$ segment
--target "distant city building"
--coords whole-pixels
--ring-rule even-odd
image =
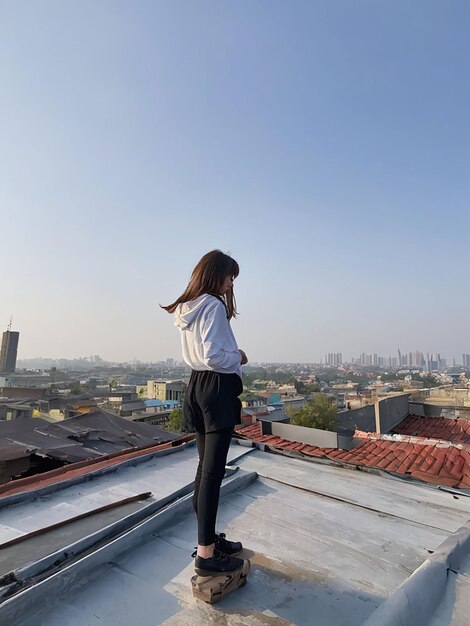
[[[342,353],[328,353],[326,354],[325,355],[325,365],[329,365],[336,366],[341,365],[343,361],[342,358]]]
[[[420,351],[416,351],[414,352],[410,352],[409,355],[409,363],[410,367],[422,368],[426,365],[426,361],[423,355]]]
[[[464,368],[469,369],[470,369],[470,354],[463,354],[462,357],[462,363]]]
[[[377,367],[381,368],[426,370],[429,372],[442,372],[448,368],[447,360],[441,357],[439,353],[424,353],[418,350],[407,352],[402,352],[398,347],[397,352],[397,356],[383,356],[376,353],[370,353],[362,352],[359,357],[352,357],[350,361],[351,365],[360,365],[363,367]],[[325,365],[337,365],[342,363],[342,358],[338,360],[335,354],[331,353],[325,355]],[[462,354],[462,363],[464,368],[470,369],[470,354]],[[342,353],[337,353],[340,357]],[[455,358],[453,361],[455,367]]]
[[[400,368],[410,368],[440,371],[446,368],[446,360],[441,358],[438,353],[424,355],[421,351],[403,353],[398,347],[397,352],[397,356],[383,356],[376,353],[370,353],[362,352],[358,358],[354,357],[351,360],[351,364],[358,364],[364,367],[368,367],[391,368],[395,369]],[[328,355],[325,355],[326,361],[328,364]]]
[[[184,382],[180,381],[175,381],[171,382],[150,380],[147,383],[147,399],[158,399],[164,402],[167,401],[171,401],[182,402],[183,396],[186,386]]]
[[[19,332],[8,330],[3,333],[0,357],[0,372],[7,373],[14,373],[16,370],[17,352],[19,340]]]

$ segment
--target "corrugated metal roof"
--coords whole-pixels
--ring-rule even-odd
[[[34,449],[40,455],[68,463],[97,458],[122,450],[140,448],[147,445],[179,440],[182,436],[164,430],[156,426],[127,420],[105,410],[98,410],[54,423],[50,423],[40,418],[28,418],[5,421],[0,419],[0,461],[2,460],[1,449],[6,450],[13,443],[22,448]]]
[[[29,457],[31,453],[35,452],[35,448],[31,446],[25,446],[6,441],[3,441],[0,445],[0,461],[8,461],[12,460],[25,458]]]

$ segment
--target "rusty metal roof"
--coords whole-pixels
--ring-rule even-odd
[[[181,435],[166,431],[157,426],[127,420],[107,411],[97,410],[86,414],[72,417],[62,421],[50,423],[40,418],[25,418],[6,421],[0,419],[0,461],[8,459],[2,457],[2,450],[11,457],[14,451],[10,444],[16,444],[18,453],[25,448],[35,451],[37,455],[47,457],[68,463],[97,458],[124,450],[134,449],[180,439]]]

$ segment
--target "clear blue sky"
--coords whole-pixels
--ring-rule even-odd
[[[179,339],[170,317],[157,307],[180,294],[198,257],[215,247],[232,253],[242,268],[235,287],[241,316],[232,324],[240,345],[254,361],[314,361],[330,350],[349,358],[362,352],[437,351],[450,358],[470,351],[469,314],[470,92],[468,66],[470,55],[470,4],[465,0],[293,0],[187,1],[91,0],[4,0],[0,5],[0,262],[0,328],[14,315],[14,328],[21,331],[19,357],[99,355],[110,360],[180,358]]]

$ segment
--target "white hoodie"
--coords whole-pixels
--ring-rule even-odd
[[[204,294],[194,300],[179,304],[175,311],[175,319],[174,323],[179,329],[181,333],[182,348],[184,361],[194,370],[200,371],[210,370],[222,373],[235,373],[241,376],[241,356],[238,349],[237,343],[230,325],[223,302],[216,297],[209,294]]]

